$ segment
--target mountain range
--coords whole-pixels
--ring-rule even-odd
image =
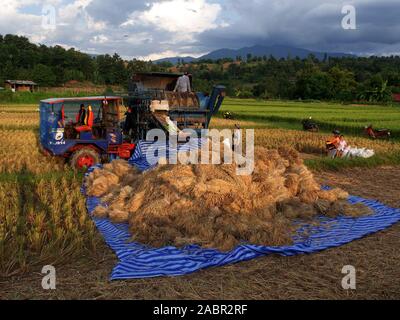
[[[239,55],[243,60],[247,59],[248,54],[250,54],[254,57],[272,56],[277,59],[291,57],[293,58],[298,57],[301,59],[307,58],[312,53],[317,59],[323,59],[327,54],[327,57],[355,57],[351,54],[338,52],[322,52],[287,46],[268,46],[254,45],[256,46],[246,47],[239,49],[222,49],[216,50],[197,58],[189,56],[183,57],[172,57],[159,59],[154,61],[155,63],[168,62],[176,65],[182,58],[184,62],[191,62],[201,60],[216,60],[226,58],[236,59]]]

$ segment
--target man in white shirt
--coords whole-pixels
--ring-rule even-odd
[[[174,91],[175,92],[191,92],[191,88],[190,79],[188,75],[188,72],[185,72],[182,76],[178,78]]]

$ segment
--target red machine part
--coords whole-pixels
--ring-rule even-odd
[[[108,149],[108,153],[110,154],[114,154],[118,156],[123,159],[129,159],[131,156],[131,154],[135,147],[135,144],[127,143],[123,143],[120,145],[110,145]]]
[[[84,169],[86,169],[96,164],[101,162],[100,154],[99,153],[96,149],[91,146],[88,146],[82,145],[81,148],[75,150],[70,157],[69,161],[72,167],[79,170]]]
[[[94,165],[95,163],[95,159],[90,155],[81,155],[77,160],[77,164],[78,168],[88,168]]]
[[[63,156],[69,159],[71,166],[79,170],[88,168],[96,164],[101,162],[100,151],[99,149],[92,145],[80,144],[82,145],[77,145],[70,149],[68,153]],[[110,145],[107,151],[108,154],[113,154],[123,159],[130,159],[131,154],[135,147],[135,144],[125,143],[120,144],[122,145]]]

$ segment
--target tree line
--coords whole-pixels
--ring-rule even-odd
[[[392,93],[400,93],[400,56],[380,57],[355,57],[333,58],[326,57],[320,60],[311,55],[306,59],[295,58],[277,59],[273,57],[249,57],[245,60],[241,59],[222,59],[218,61],[199,61],[189,64],[189,70],[196,75],[195,80],[196,86],[204,87],[209,86],[209,82],[226,84],[229,95],[244,98],[287,99],[351,101],[387,102],[392,101]]]
[[[254,57],[249,55],[235,59],[203,60],[186,63],[182,59],[174,70],[187,71],[193,74],[195,90],[208,92],[213,84],[222,84],[226,86],[229,95],[244,98],[324,100],[386,102],[391,101],[393,93],[400,93],[400,56],[380,57],[355,57],[333,58],[326,56],[320,60],[312,55],[305,59],[290,57],[283,59],[276,59],[272,56]],[[110,55],[90,55],[71,49],[67,50],[60,46],[51,47],[30,43],[27,38],[13,35],[0,36],[0,80],[13,79],[33,80],[42,86],[59,86],[71,80],[88,81],[98,84],[113,85],[126,85],[128,77],[135,72],[167,72],[174,66],[169,62],[159,63],[136,60],[125,61],[118,54]]]
[[[60,46],[49,47],[44,45],[37,45],[32,43],[25,37],[8,34],[4,36],[0,35],[0,80],[2,84],[6,79],[32,80],[45,87],[60,86],[67,82],[72,80],[81,81],[89,81],[96,84],[115,85],[122,85],[126,84],[130,74],[140,71],[166,71],[165,67],[148,62],[136,60],[126,61],[120,57],[116,52],[114,55],[91,55],[77,51],[73,48],[67,50]]]

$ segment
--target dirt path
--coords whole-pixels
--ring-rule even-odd
[[[341,247],[328,250],[316,254],[291,257],[269,256],[250,261],[213,269],[205,270],[183,277],[147,279],[108,282],[109,273],[116,262],[114,255],[105,245],[98,250],[100,256],[66,266],[57,266],[57,291],[47,292],[41,289],[41,277],[40,270],[20,278],[0,279],[0,298],[40,298],[125,299],[357,299],[400,298],[400,223],[388,229]],[[370,169],[353,169],[335,173],[318,173],[317,178],[320,183],[342,187],[353,194],[369,198],[377,199],[393,207],[400,207],[400,166]],[[357,268],[357,290],[347,291],[341,288],[342,266],[351,264]]]

